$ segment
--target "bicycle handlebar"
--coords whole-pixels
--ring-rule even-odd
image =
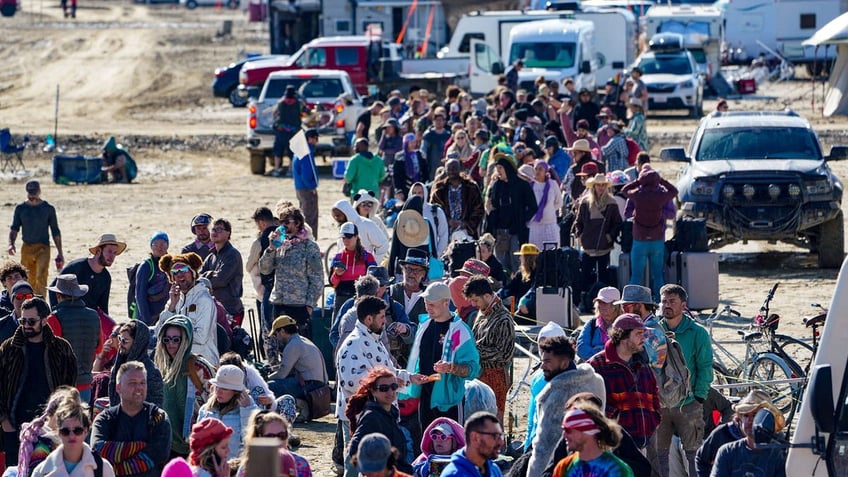
[[[734,315],[738,317],[741,317],[741,313],[740,312],[733,309],[732,309],[729,305],[724,308],[724,311],[730,314]]]
[[[768,295],[768,299],[770,300],[773,298],[776,291],[779,285],[779,282],[776,282]]]

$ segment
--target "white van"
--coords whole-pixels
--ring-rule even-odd
[[[674,33],[682,35],[684,40],[684,45],[694,56],[700,72],[707,80],[715,73],[719,72],[721,65],[721,44],[724,39],[724,11],[711,5],[687,5],[659,5],[652,7],[644,17],[646,37],[651,39],[655,34],[668,33]]]
[[[511,65],[521,58],[525,64],[519,74],[519,87],[534,92],[534,80],[542,75],[548,81],[554,80],[560,82],[567,77],[573,77],[578,90],[585,88],[591,91],[596,90],[596,80],[595,73],[598,69],[598,60],[595,49],[595,28],[592,22],[580,20],[562,19],[552,19],[524,23],[515,27],[511,30],[505,57],[505,65]]]

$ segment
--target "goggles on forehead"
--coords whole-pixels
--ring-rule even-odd
[[[175,275],[186,272],[190,272],[192,268],[188,265],[184,263],[175,263],[171,268],[170,272],[172,276]]]

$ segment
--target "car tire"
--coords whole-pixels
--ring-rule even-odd
[[[228,95],[229,101],[233,107],[246,107],[248,102],[248,98],[241,95],[238,86],[234,86],[230,91]]]
[[[186,5],[187,8],[190,9],[195,9],[198,5],[196,1],[194,0],[187,0]]]
[[[261,151],[250,151],[250,170],[252,174],[259,175],[264,175],[265,171],[266,162],[266,158],[265,154]]]
[[[841,210],[835,218],[821,225],[818,243],[818,264],[820,268],[837,268],[841,267],[844,257],[844,224],[843,213]]]

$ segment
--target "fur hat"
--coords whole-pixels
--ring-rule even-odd
[[[186,254],[173,254],[175,255],[167,254],[162,256],[159,261],[159,269],[170,276],[170,271],[174,263],[185,263],[193,270],[196,276],[201,267],[202,267],[203,261],[200,256],[193,252],[190,252]]]

